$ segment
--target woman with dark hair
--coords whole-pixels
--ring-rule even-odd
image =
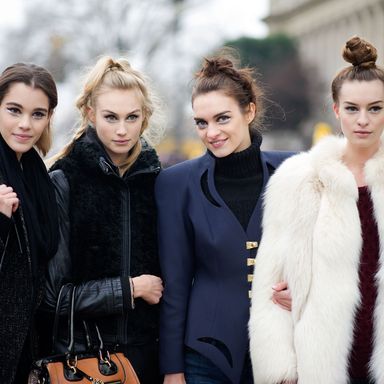
[[[357,36],[346,41],[342,56],[350,64],[337,74],[332,83],[333,108],[344,138],[331,136],[323,139],[311,150],[288,159],[275,173],[267,188],[262,240],[254,275],[250,327],[251,353],[255,382],[262,384],[295,383],[306,384],[364,384],[384,382],[384,261],[384,151],[382,137],[384,126],[384,69],[376,65],[377,53],[373,45]],[[277,279],[286,279],[292,295],[292,312],[283,311],[269,302],[270,290],[268,285]]]
[[[50,123],[53,112],[57,104],[57,92],[55,83],[50,73],[44,68],[31,64],[18,63],[6,68],[0,77],[0,267],[0,382],[5,384],[26,382],[35,345],[33,335],[33,325],[35,312],[42,298],[44,283],[44,272],[48,261],[56,252],[58,240],[58,230],[55,194],[44,164],[35,148],[45,155],[51,147],[51,134]]]
[[[267,181],[275,169],[289,154],[260,151],[262,138],[259,129],[263,113],[263,95],[249,68],[238,68],[233,58],[219,55],[205,60],[201,69],[196,75],[192,96],[192,105],[197,133],[208,150],[202,157],[182,163],[164,170],[157,179],[156,190],[159,219],[158,223],[160,259],[165,285],[160,322],[160,354],[161,370],[165,375],[164,383],[253,383],[248,351],[249,345],[247,329],[249,314],[251,277],[261,235],[262,192]]]

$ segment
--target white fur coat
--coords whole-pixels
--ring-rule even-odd
[[[272,384],[291,379],[299,379],[299,384],[348,384],[348,360],[353,339],[354,317],[360,298],[358,283],[359,260],[362,242],[359,215],[357,207],[358,189],[353,175],[341,161],[345,140],[340,138],[330,137],[324,139],[310,151],[290,158],[281,165],[271,179],[266,191],[262,241],[257,256],[253,281],[251,315],[249,324],[251,356],[256,384]],[[384,384],[384,172],[384,146],[367,162],[365,168],[366,181],[371,194],[380,238],[380,266],[376,276],[378,293],[374,317],[374,349],[371,361],[371,374],[377,384]],[[284,310],[271,302],[272,285],[281,280],[287,280],[292,296],[292,313]]]

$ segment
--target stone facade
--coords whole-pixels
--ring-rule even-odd
[[[297,39],[301,57],[311,70],[315,81],[318,100],[323,105],[315,106],[313,121],[322,120],[334,123],[330,106],[330,84],[336,72],[346,64],[341,57],[341,49],[347,39],[353,35],[358,35],[372,42],[378,49],[379,58],[378,63],[383,65],[384,53],[384,0],[270,0],[270,14],[265,19],[271,33],[285,33]]]

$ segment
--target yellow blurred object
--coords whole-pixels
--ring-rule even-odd
[[[191,159],[199,156],[203,154],[204,153],[206,148],[204,146],[200,140],[192,139],[188,139],[184,140],[181,146],[181,150],[184,155],[189,159]]]
[[[313,145],[317,143],[318,141],[324,137],[329,135],[332,134],[332,127],[328,124],[324,122],[320,122],[315,125],[313,134],[312,139],[312,143]]]

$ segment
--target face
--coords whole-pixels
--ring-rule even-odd
[[[340,90],[339,99],[338,103],[334,105],[334,111],[337,117],[340,121],[342,131],[348,142],[351,147],[369,149],[376,151],[380,144],[380,139],[384,126],[384,85],[380,80],[366,81],[354,81],[345,81]]]
[[[41,135],[48,126],[50,117],[49,108],[49,101],[47,96],[42,90],[34,88],[23,83],[15,83],[10,86],[8,91],[0,104],[0,133],[9,147],[15,152],[18,159],[20,160],[22,154],[30,150],[39,139]]]
[[[141,98],[136,90],[130,90],[110,89],[100,94],[97,98],[95,107],[89,109],[89,119],[94,125],[98,136],[114,164],[119,166],[127,159],[129,152],[139,139],[142,129],[143,121],[144,117]]]
[[[249,126],[255,115],[255,105],[250,102],[249,112],[243,112],[235,99],[226,95],[222,92],[218,91],[214,91],[196,96],[193,103],[194,118],[198,134],[205,146],[217,157],[225,157],[232,153],[244,150],[250,146],[251,142]]]

